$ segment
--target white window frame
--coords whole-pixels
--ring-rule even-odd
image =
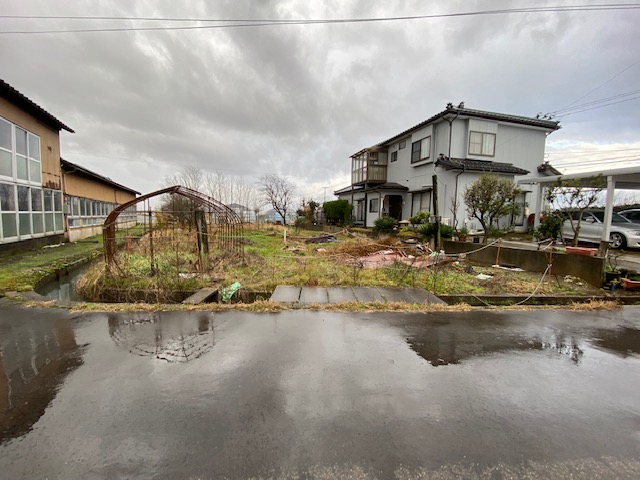
[[[369,213],[379,213],[379,198],[372,198],[370,199],[369,200]]]

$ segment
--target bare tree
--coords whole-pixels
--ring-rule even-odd
[[[295,185],[289,180],[276,174],[272,174],[261,176],[259,182],[260,190],[264,197],[267,203],[271,205],[276,212],[283,218],[284,225],[287,225],[287,214],[292,206],[296,189]]]
[[[164,195],[161,201],[160,209],[181,224],[191,228],[193,225],[193,212],[196,207],[196,203],[192,200],[182,196],[173,194],[169,195]],[[179,185],[196,191],[203,192],[205,175],[202,170],[194,165],[188,165],[183,167],[177,172],[165,177],[162,182],[164,187],[169,187]]]

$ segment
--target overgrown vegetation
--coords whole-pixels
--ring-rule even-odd
[[[271,226],[264,229],[247,229],[244,234],[245,252],[244,262],[233,261],[222,256],[212,257],[210,270],[202,272],[198,263],[195,244],[186,240],[191,233],[184,229],[185,242],[178,244],[162,241],[170,238],[158,232],[154,233],[155,252],[153,270],[149,254],[148,233],[135,242],[124,243],[118,252],[124,275],[108,275],[102,261],[98,261],[87,273],[80,284],[84,294],[95,300],[121,301],[178,302],[187,294],[204,286],[229,285],[237,281],[247,290],[261,293],[265,299],[277,285],[320,286],[385,286],[425,288],[437,294],[529,294],[536,290],[538,294],[572,294],[593,295],[600,292],[584,282],[571,278],[556,277],[541,279],[541,274],[521,272],[476,266],[454,258],[435,266],[432,259],[429,268],[416,268],[412,263],[424,258],[424,254],[414,245],[406,245],[396,236],[379,239],[357,236],[344,232],[337,234],[339,241],[321,244],[307,243],[308,238],[317,233],[304,231],[296,235],[289,229],[286,245],[284,239],[284,227]],[[375,268],[365,268],[364,257],[382,250],[402,251],[404,261],[386,264]],[[92,245],[94,257],[102,252],[97,238],[93,242],[79,245]],[[72,244],[76,253],[83,257],[89,252],[86,246],[78,250],[78,244]],[[33,288],[32,283],[20,288],[5,288],[5,290],[27,290]],[[63,247],[44,250],[57,256]],[[477,278],[479,274],[489,275],[489,278]],[[53,263],[52,257],[47,257],[47,263]],[[68,254],[59,257],[69,260]],[[431,224],[423,224],[425,229]]]
[[[564,218],[561,213],[554,211],[549,211],[544,214],[539,226],[533,233],[535,238],[539,240],[551,239],[554,240],[561,235]]]
[[[398,222],[395,218],[388,216],[382,216],[374,221],[374,231],[381,233],[390,233],[396,226]]]
[[[351,204],[346,200],[334,200],[336,201],[324,202],[323,205],[323,211],[327,224],[332,225],[337,225],[342,226],[350,224],[351,216]]]

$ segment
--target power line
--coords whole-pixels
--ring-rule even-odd
[[[565,158],[573,158],[592,155],[604,154],[621,152],[632,151],[639,151],[640,147],[635,148],[631,148],[608,150],[597,150],[587,151],[583,150],[579,151],[572,151],[568,150],[563,152],[564,151],[550,152],[545,152],[549,155],[561,155]],[[569,155],[565,154],[569,153]]]
[[[39,16],[17,15],[1,15],[0,19],[77,20],[117,20],[140,21],[191,22],[222,23],[217,25],[204,25],[145,27],[85,28],[81,29],[2,31],[0,35],[23,34],[87,33],[94,32],[151,31],[192,30],[203,30],[235,28],[260,27],[278,25],[302,25],[366,23],[400,21],[407,21],[487,15],[495,15],[525,13],[543,13],[558,12],[591,11],[640,10],[640,3],[631,4],[615,3],[609,4],[562,6],[536,7],[473,11],[452,13],[406,16],[363,18],[325,19],[220,19],[186,18],[132,17],[67,16]]]
[[[628,92],[614,95],[600,99],[574,106],[548,113],[553,116],[574,110],[580,109],[586,107],[608,102],[609,101],[621,98],[639,94],[640,93],[640,89]]]
[[[636,100],[640,99],[640,96],[636,96],[638,97],[635,97],[618,101],[595,106],[590,108],[585,108],[581,110],[573,111],[569,113],[559,115],[559,119],[564,117],[573,115],[577,113],[580,113],[596,109],[627,102]]]
[[[560,110],[564,110],[573,105],[579,101],[585,98],[613,80],[635,66],[640,63],[640,58],[631,64],[620,71],[604,82],[575,100]]]
[[[564,166],[575,165],[597,165],[606,164],[614,161],[618,162],[628,160],[638,159],[640,157],[637,155],[627,155],[625,156],[611,157],[595,159],[590,159],[584,160],[564,161],[560,160],[554,163],[553,166],[559,168]]]

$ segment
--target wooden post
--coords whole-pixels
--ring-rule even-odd
[[[438,195],[438,190],[437,175],[434,174],[432,177],[433,188],[432,192],[433,198],[433,204],[435,220],[435,231],[434,233],[435,251],[439,252],[441,248],[441,243],[440,220],[439,212]]]
[[[209,248],[207,234],[207,225],[204,211],[198,208],[194,213],[196,227],[199,261],[202,272],[208,269],[208,262]]]
[[[551,289],[551,285],[552,267],[553,247],[553,239],[550,243],[549,248],[549,257],[548,278],[548,286],[549,290]]]
[[[150,271],[151,275],[154,276],[156,272],[155,268],[154,255],[153,240],[152,215],[152,211],[149,207],[148,213],[149,219],[149,230],[150,252],[150,256],[151,260]]]

